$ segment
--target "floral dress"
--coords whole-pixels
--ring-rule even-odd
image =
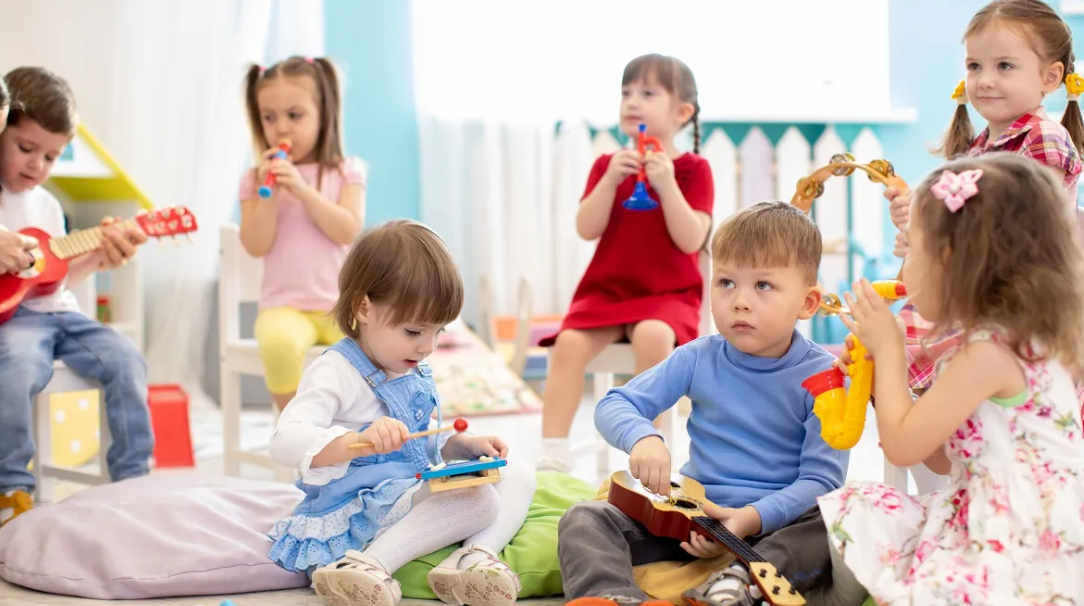
[[[1081,433],[1081,419],[1073,382],[1068,372],[1057,362],[1028,363],[1021,361],[1029,387],[1016,398],[986,400],[948,441],[944,449],[952,467],[947,487],[917,499],[879,483],[850,483],[818,500],[834,549],[879,605],[965,605],[1084,605],[1084,444]],[[970,339],[997,340],[997,336],[984,330]]]

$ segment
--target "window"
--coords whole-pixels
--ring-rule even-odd
[[[627,61],[640,54],[658,52],[675,56],[688,63],[698,81],[703,117],[707,120],[787,120],[831,114],[888,112],[888,0],[765,0],[757,3],[716,0],[549,0],[414,0],[413,39],[417,102],[420,114],[457,118],[530,119],[586,118],[605,125],[616,121],[620,76]]]

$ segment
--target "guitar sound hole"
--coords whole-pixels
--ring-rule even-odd
[[[679,498],[674,498],[671,503],[672,506],[681,509],[688,509],[692,510],[697,509],[697,504],[689,499]]]

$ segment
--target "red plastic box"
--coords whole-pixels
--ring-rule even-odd
[[[153,455],[156,468],[177,467],[191,467],[195,465],[188,411],[188,395],[179,385],[171,384],[149,385],[148,400],[155,442]]]

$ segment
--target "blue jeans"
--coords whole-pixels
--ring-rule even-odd
[[[104,391],[106,412],[112,444],[107,454],[108,471],[114,482],[147,474],[154,441],[147,401],[146,364],[129,339],[78,312],[38,313],[20,307],[11,319],[0,326],[0,468],[0,493],[18,488],[31,493],[35,486],[34,476],[27,469],[35,449],[31,426],[33,398],[44,388],[52,376],[54,359],[59,359],[79,375],[99,381]]]

